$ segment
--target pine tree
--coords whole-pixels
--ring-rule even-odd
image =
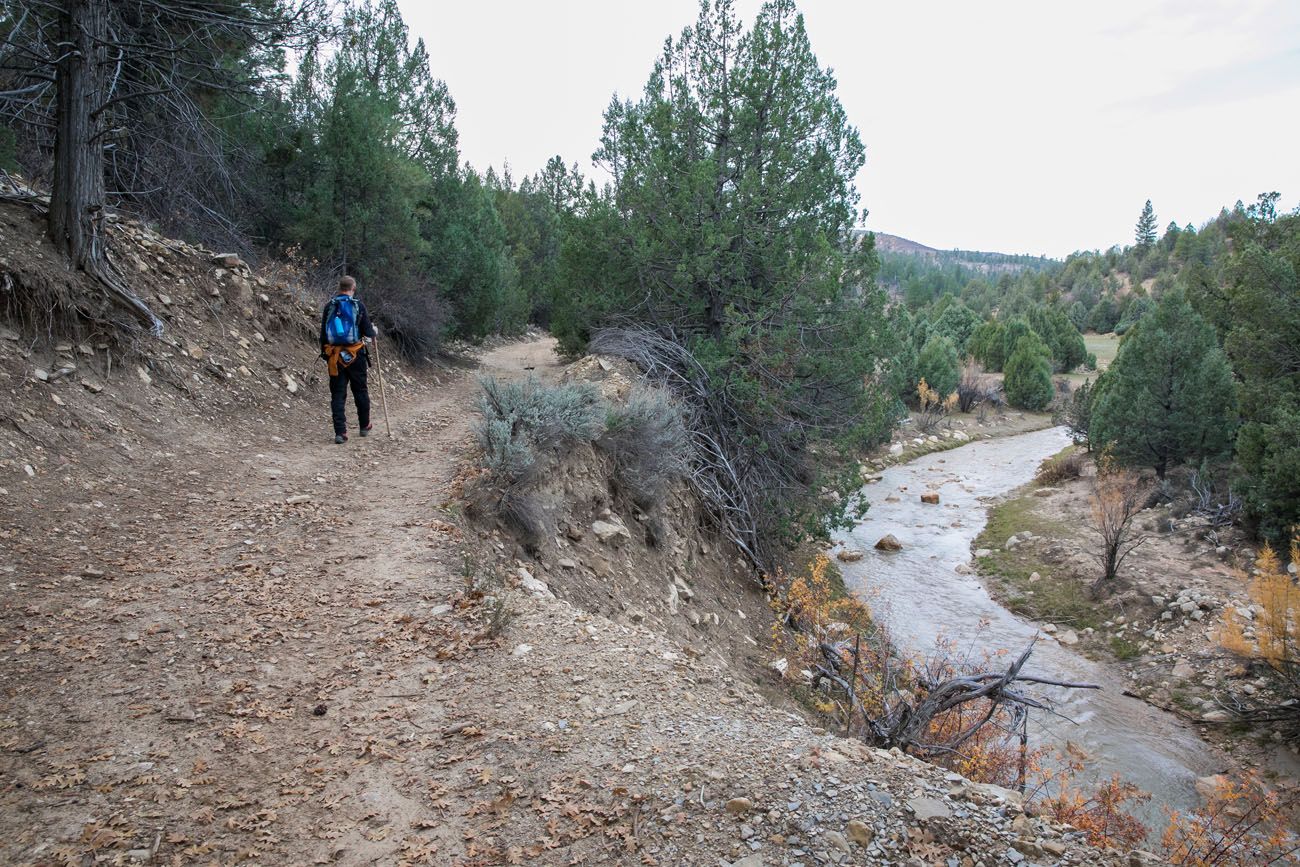
[[[1095,448],[1110,447],[1115,458],[1123,464],[1152,467],[1162,480],[1170,468],[1186,462],[1223,456],[1232,446],[1237,404],[1231,368],[1216,341],[1214,329],[1193,309],[1181,292],[1170,292],[1126,337],[1113,364],[1098,383],[1089,437]]]
[[[1138,248],[1146,250],[1153,246],[1157,239],[1156,229],[1157,221],[1151,202],[1148,198],[1143,208],[1136,226],[1135,241]]]

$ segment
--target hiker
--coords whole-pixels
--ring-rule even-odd
[[[327,361],[330,383],[332,419],[336,445],[346,443],[348,439],[345,407],[347,392],[350,384],[355,402],[360,435],[365,438],[372,430],[367,380],[369,357],[364,340],[377,338],[378,332],[369,317],[365,305],[355,298],[356,282],[350,275],[340,278],[337,294],[324,306],[320,332],[321,357]]]

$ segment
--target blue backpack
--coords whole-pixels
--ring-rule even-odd
[[[357,309],[357,303],[354,298],[346,295],[339,295],[332,299],[326,314],[325,336],[327,344],[341,346],[349,346],[360,342]]]

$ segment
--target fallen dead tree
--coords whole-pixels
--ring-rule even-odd
[[[1055,714],[1049,702],[1023,692],[1019,685],[1042,685],[1070,689],[1100,689],[1100,685],[1060,681],[1022,673],[1037,640],[1036,636],[1005,671],[954,674],[933,678],[900,664],[891,665],[889,652],[881,655],[879,701],[871,708],[861,700],[862,688],[854,679],[867,674],[862,662],[861,635],[849,647],[847,642],[818,643],[823,661],[813,667],[813,685],[816,689],[824,679],[847,695],[851,709],[849,727],[873,745],[921,755],[957,751],[997,717],[1008,712],[1014,724],[1006,727],[1014,731],[1021,726],[1031,708]],[[939,738],[935,733],[948,727],[935,725],[944,716],[975,702],[980,705],[974,719]],[[911,670],[910,689],[904,688],[899,675]],[[946,660],[933,667],[946,672],[953,670]]]
[[[952,643],[940,641],[935,651],[924,657],[900,655],[884,626],[873,619],[870,609],[859,599],[834,592],[828,575],[829,559],[817,557],[808,573],[788,580],[779,574],[781,619],[788,628],[775,636],[777,649],[788,656],[784,669],[801,668],[811,689],[806,698],[820,711],[842,722],[847,733],[883,750],[893,748],[953,768],[981,780],[1025,789],[1028,770],[1040,752],[1029,749],[1027,723],[1030,710],[1056,714],[1051,699],[1026,687],[1051,687],[1063,689],[1100,689],[1097,684],[1068,682],[1027,674],[1024,670],[1038,639],[1037,635],[1007,666],[996,665],[992,656],[974,659],[959,655]]]

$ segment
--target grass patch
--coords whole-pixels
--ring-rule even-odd
[[[1090,379],[1095,382],[1099,374],[1108,368],[1113,361],[1117,353],[1120,340],[1120,336],[1113,334],[1100,334],[1088,333],[1083,335],[1087,353],[1094,355],[1097,361],[1097,367],[1096,371],[1079,370],[1064,376],[1072,383],[1077,386]]]
[[[975,547],[990,549],[991,555],[977,559],[977,567],[981,575],[989,579],[990,589],[1007,608],[1030,619],[1076,629],[1097,628],[1104,619],[1104,613],[1082,584],[1039,559],[1032,543],[1023,544],[1009,551],[1002,547],[1010,536],[1027,531],[1037,536],[1052,538],[1069,535],[1069,530],[1061,523],[1043,516],[1035,510],[1036,497],[1020,496],[1003,502],[990,509],[988,523],[975,542]],[[1041,580],[1031,582],[1030,577],[1037,571]]]
[[[1115,636],[1110,639],[1110,649],[1113,655],[1120,661],[1128,661],[1139,657],[1143,654],[1139,645],[1121,636]]]

